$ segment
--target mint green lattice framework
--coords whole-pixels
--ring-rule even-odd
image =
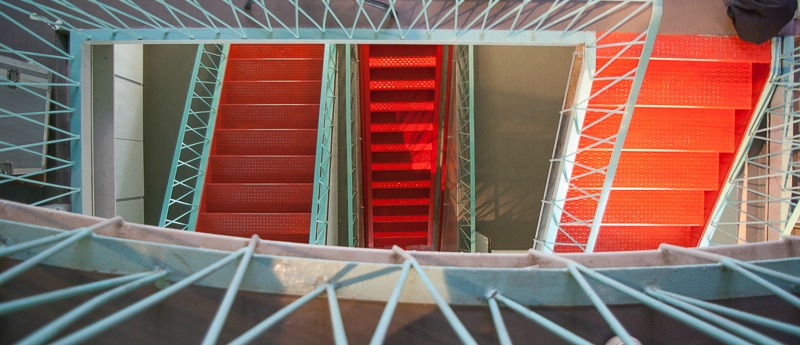
[[[142,43],[169,41],[177,43],[306,42],[345,43],[373,42],[402,43],[559,45],[564,46],[591,45],[597,42],[595,32],[643,32],[657,24],[649,16],[661,7],[660,0],[635,0],[627,1],[605,0],[569,1],[564,0],[503,2],[498,0],[482,1],[386,1],[386,8],[366,6],[363,0],[309,3],[296,1],[278,2],[255,0],[248,11],[232,0],[212,1],[188,0],[184,2],[168,1],[99,0],[81,1],[57,0],[46,2],[27,0],[9,1],[1,0],[0,11],[5,30],[0,37],[0,52],[45,69],[53,76],[44,86],[69,95],[69,101],[53,103],[47,115],[64,117],[67,123],[56,126],[41,124],[51,135],[39,143],[47,145],[68,141],[70,154],[45,156],[61,165],[53,164],[46,169],[68,170],[67,180],[52,180],[48,171],[22,177],[2,173],[0,183],[28,183],[57,190],[57,196],[71,198],[74,211],[81,212],[86,195],[82,195],[81,188],[88,183],[82,162],[90,159],[87,143],[81,141],[81,134],[90,125],[81,120],[83,107],[89,101],[88,94],[81,89],[81,75],[91,66],[83,49],[92,44],[128,41]],[[2,115],[27,121],[37,114],[15,111],[1,106]],[[55,31],[61,35],[70,34],[69,47],[52,43]],[[30,145],[4,144],[0,150],[30,150]],[[41,198],[32,203],[47,205],[53,198]],[[629,46],[642,44],[643,36],[638,36]]]
[[[159,226],[183,230],[195,230],[211,145],[225,72],[229,45],[215,44],[199,45],[194,64],[194,68],[175,150],[159,223]]]

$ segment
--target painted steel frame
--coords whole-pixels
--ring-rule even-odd
[[[736,154],[734,162],[699,243],[700,248],[724,243],[741,243],[777,239],[792,232],[800,215],[798,204],[799,193],[797,180],[800,176],[796,153],[800,148],[795,127],[800,123],[800,108],[798,102],[800,83],[800,47],[794,47],[794,36],[772,41],[773,58],[768,79],[744,136],[742,144]],[[749,186],[754,183],[778,186],[772,190],[758,190]],[[751,149],[758,142],[762,143],[766,153],[751,153]],[[754,229],[766,235],[752,240],[746,234]],[[765,209],[767,214],[753,214],[749,208]],[[749,173],[750,168],[756,168],[763,173]],[[751,193],[756,199],[747,198]]]
[[[317,137],[314,179],[309,240],[309,244],[327,245],[328,218],[329,214],[328,205],[330,200],[331,182],[331,165],[333,157],[334,141],[333,129],[336,122],[337,85],[337,49],[335,44],[326,44],[324,48],[320,103]]]
[[[450,3],[440,3],[433,0],[421,0],[423,6],[408,8],[406,4],[391,0],[385,10],[366,9],[364,0],[355,1],[355,15],[350,22],[346,20],[353,9],[334,7],[327,1],[323,1],[324,13],[309,13],[297,1],[281,4],[260,0],[252,1],[256,12],[248,12],[236,6],[232,0],[222,0],[230,9],[230,13],[212,13],[196,0],[180,4],[172,4],[162,0],[155,0],[160,12],[147,11],[143,5],[131,0],[123,0],[112,4],[98,0],[77,4],[67,0],[58,0],[51,3],[40,3],[33,0],[20,0],[16,3],[0,0],[0,14],[15,26],[52,47],[54,54],[20,51],[0,42],[1,50],[43,66],[38,60],[71,60],[69,78],[58,73],[67,83],[53,83],[52,87],[69,87],[71,106],[60,104],[60,113],[71,114],[70,138],[64,139],[72,144],[71,158],[66,160],[72,170],[71,186],[53,185],[68,190],[64,195],[72,196],[73,211],[83,212],[81,191],[83,187],[90,188],[89,182],[83,175],[81,160],[92,159],[79,140],[87,126],[81,123],[82,100],[88,100],[80,87],[82,69],[88,65],[88,59],[81,59],[81,50],[91,44],[104,43],[166,41],[177,43],[231,43],[267,41],[274,42],[297,41],[333,43],[414,42],[457,44],[510,44],[571,46],[595,41],[591,30],[615,31],[646,8],[660,9],[660,0],[595,0],[577,1],[555,0],[542,4],[529,0],[507,7],[496,6],[498,1],[474,4],[461,0]],[[29,27],[56,28],[72,33],[69,53],[50,44],[38,33]],[[279,18],[275,12],[281,5],[294,8],[294,18]],[[606,24],[612,14],[628,13],[619,23]],[[543,11],[531,18],[523,15],[539,4]],[[22,15],[32,22],[22,24],[9,14]]]
[[[361,225],[361,212],[360,185],[361,177],[357,162],[360,152],[360,126],[360,100],[359,96],[360,92],[359,61],[356,45],[345,44],[345,71],[345,122],[346,140],[347,192],[347,205],[348,247],[359,247],[363,245],[363,241]]]
[[[219,106],[223,82],[226,70],[229,45],[199,45],[194,64],[194,68],[175,149],[159,222],[159,226],[177,229],[195,231],[202,194]]]
[[[456,47],[455,59],[456,83],[456,89],[458,104],[456,111],[456,126],[457,130],[456,137],[457,165],[456,202],[458,245],[458,251],[474,253],[476,249],[475,244],[476,239],[475,184],[474,115],[474,45]]]
[[[659,250],[624,254],[616,258],[608,255],[553,255],[531,250],[527,254],[495,255],[491,262],[470,254],[407,252],[397,247],[390,250],[364,250],[285,243],[184,232],[171,232],[124,223],[120,218],[105,220],[75,214],[48,211],[9,202],[0,202],[0,239],[9,246],[0,248],[0,257],[10,257],[23,262],[0,274],[0,285],[39,264],[122,275],[0,304],[0,316],[89,293],[104,291],[28,336],[22,343],[39,344],[47,342],[70,344],[86,341],[194,285],[227,289],[203,343],[215,343],[238,291],[242,290],[302,296],[239,336],[233,343],[247,343],[323,292],[328,298],[334,341],[338,344],[346,343],[347,337],[338,305],[338,298],[387,302],[370,343],[382,344],[398,303],[436,304],[462,343],[474,344],[474,338],[453,311],[451,306],[480,305],[490,308],[500,343],[508,343],[508,332],[498,308],[502,304],[571,343],[589,344],[571,330],[527,308],[540,306],[593,306],[609,324],[609,329],[624,341],[631,341],[630,333],[608,308],[612,305],[643,304],[721,342],[735,344],[758,343],[773,344],[778,343],[761,331],[739,323],[755,324],[775,331],[800,336],[800,326],[703,301],[707,300],[773,295],[800,309],[800,299],[793,293],[800,284],[800,258],[794,256],[800,247],[800,238],[787,236],[784,241],[723,248],[714,252],[663,245]],[[139,287],[161,280],[172,284],[92,324],[56,340],[54,336],[92,310]],[[700,273],[704,278],[704,284],[690,284]],[[82,224],[73,230],[59,230],[52,223],[61,227]],[[624,267],[633,262],[645,262],[641,267]],[[463,282],[455,290],[449,281]],[[413,269],[417,279],[409,279]]]

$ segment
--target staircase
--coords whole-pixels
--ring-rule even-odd
[[[262,45],[231,45],[212,145],[196,229],[201,232],[247,237],[257,234],[261,239],[308,243],[314,170],[323,55],[323,45],[290,45],[266,44]]]
[[[434,205],[433,201],[439,125],[440,84],[442,47],[429,45],[363,45],[361,51],[362,122],[366,242],[368,247],[387,248],[396,245],[406,248],[427,249],[432,243]]]
[[[771,52],[769,44],[753,45],[732,37],[677,35],[658,35],[653,52],[627,136],[601,226],[595,251],[614,251],[656,249],[661,242],[684,246],[696,246],[730,169],[733,157],[740,144],[768,75]],[[612,144],[605,144],[578,154],[572,176],[578,176],[590,171],[577,165],[597,168],[605,166],[610,159]],[[589,108],[610,108],[624,102],[629,92],[631,81],[620,83],[590,101]],[[639,48],[626,52],[597,77],[621,75],[638,65]],[[565,202],[565,210],[581,219],[592,219],[598,204],[590,198]],[[617,132],[622,115],[616,115],[585,131],[586,135],[605,139]],[[575,180],[575,185],[597,193],[602,189],[604,174],[590,174]],[[579,243],[587,243],[590,228],[584,226],[564,226],[565,230]],[[598,49],[596,66],[602,66],[619,52],[619,48]],[[607,37],[600,44],[632,41],[636,35],[616,34]],[[600,120],[602,113],[587,112],[584,124]],[[556,252],[581,251],[578,247],[562,245],[555,247]],[[607,82],[595,82],[591,89],[593,94],[605,86]],[[556,242],[571,242],[565,234],[559,232]],[[594,142],[583,137],[579,145],[585,148]],[[579,195],[577,190],[569,189],[567,198]],[[564,214],[560,221],[566,223],[573,220]]]

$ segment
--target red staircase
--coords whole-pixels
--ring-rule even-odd
[[[361,67],[363,152],[366,243],[368,247],[385,248],[394,245],[419,249],[424,249],[431,245],[433,226],[433,200],[439,124],[440,84],[442,47],[430,45],[365,45],[360,47]]]
[[[247,237],[257,234],[263,239],[308,243],[320,94],[323,52],[323,45],[231,45],[212,145],[197,224],[197,231],[218,234]]]
[[[661,242],[684,246],[696,246],[731,166],[733,156],[738,148],[768,75],[771,54],[769,44],[755,45],[743,42],[734,37],[675,35],[658,35],[619,163],[594,251],[614,251],[656,249]],[[624,81],[590,101],[589,108],[612,108],[626,101],[631,81]],[[642,49],[640,45],[625,53],[597,77],[621,76],[636,66]],[[576,156],[577,164],[598,168],[607,165],[611,154],[612,144],[603,144]],[[592,219],[598,203],[590,199],[566,202],[565,210],[581,219]],[[584,132],[590,136],[605,138],[617,132],[622,115],[616,115]],[[598,192],[602,187],[604,175],[592,174],[574,181],[576,186]],[[588,241],[589,226],[564,226],[570,236],[583,245]],[[598,49],[597,60],[598,69],[618,53],[621,47]],[[631,41],[637,35],[616,34],[606,37],[601,44]],[[599,120],[604,114],[590,111],[585,117],[585,125]],[[558,252],[582,251],[577,247],[561,245],[554,248]],[[593,94],[609,83],[600,81],[591,86]],[[576,166],[571,176],[578,176],[589,171]],[[595,142],[583,137],[579,146],[586,147]],[[561,231],[556,242],[571,242]],[[577,190],[570,189],[567,197],[580,195]],[[575,221],[563,214],[561,221],[565,223]]]

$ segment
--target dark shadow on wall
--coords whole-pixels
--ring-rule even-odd
[[[491,238],[493,250],[511,250],[531,248],[537,224],[557,130],[574,47],[532,47],[481,46],[475,48],[475,111],[476,183],[476,230]]]
[[[193,44],[183,45],[144,45],[144,139],[145,183],[145,224],[155,225],[158,223],[177,139],[194,66],[193,66],[198,46]]]

